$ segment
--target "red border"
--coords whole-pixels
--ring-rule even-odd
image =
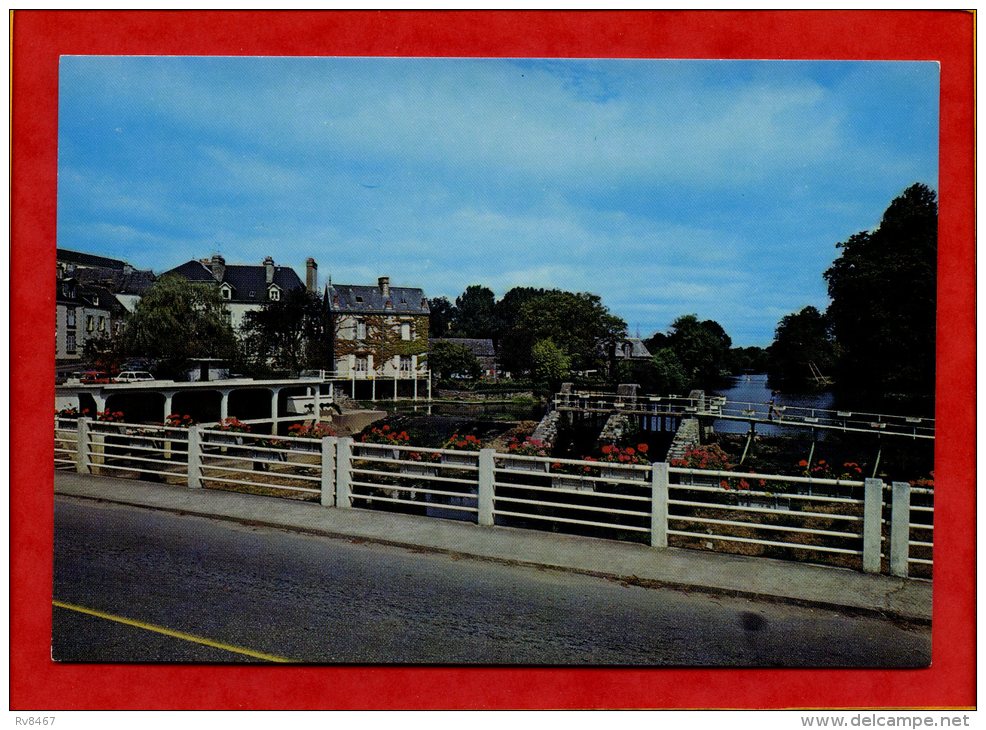
[[[11,637],[10,704],[12,709],[638,708],[967,707],[975,704],[974,508],[975,354],[973,14],[961,11],[579,12],[77,12],[16,11],[13,26],[13,156],[11,280],[11,519]],[[941,62],[941,135],[937,481],[945,487],[937,505],[935,611],[932,668],[914,671],[752,670],[311,668],[55,665],[49,661],[52,521],[52,451],[37,434],[49,433],[52,403],[58,58],[62,54],[490,56],[839,59],[921,59]]]

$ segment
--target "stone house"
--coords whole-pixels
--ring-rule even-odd
[[[272,257],[266,257],[260,265],[227,264],[221,255],[216,254],[209,259],[191,260],[166,272],[162,276],[171,274],[181,276],[191,282],[213,285],[217,287],[229,313],[230,322],[236,332],[241,329],[247,312],[260,310],[266,302],[279,301],[286,292],[306,286],[291,267],[276,265]],[[313,292],[317,286],[317,263],[310,257],[306,262],[307,276],[307,288]]]
[[[391,287],[389,277],[379,277],[377,285],[349,285],[329,284],[325,293],[332,323],[332,347],[336,377],[358,380],[379,378],[418,379],[425,375],[428,340],[429,306],[421,288]]]

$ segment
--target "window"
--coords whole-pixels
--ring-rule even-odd
[[[412,356],[400,356],[400,371],[403,373],[410,373],[412,370]]]
[[[363,355],[364,356],[357,356],[355,360],[355,371],[364,373],[368,371],[368,360],[367,356]]]
[[[76,337],[75,333],[66,333],[66,352],[73,355],[76,351]]]
[[[356,340],[365,340],[367,336],[366,323],[362,320],[356,320]]]
[[[221,287],[221,294],[222,298],[227,300],[231,299],[231,289],[227,287]]]
[[[365,301],[364,300],[362,296],[357,296],[356,295],[355,300],[357,304],[361,304]]]
[[[405,341],[410,341],[412,338],[412,327],[410,323],[404,321],[400,326],[401,339]]]
[[[93,332],[95,326],[94,319],[93,315],[86,315],[86,330],[89,332]]]
[[[106,332],[106,318],[101,315],[98,319],[98,332]]]
[[[276,288],[272,287],[269,291],[269,299],[272,301],[279,301],[280,297],[280,290]]]
[[[66,311],[66,328],[76,328],[76,310],[73,308],[68,308]]]

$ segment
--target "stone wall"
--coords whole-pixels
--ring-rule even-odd
[[[559,420],[561,415],[559,411],[555,410],[546,414],[535,429],[531,438],[543,442],[549,447],[553,447],[558,435]]]
[[[600,444],[613,444],[619,442],[625,434],[631,430],[632,426],[628,417],[624,414],[618,413],[614,413],[609,416],[599,435],[598,440]]]
[[[694,418],[682,419],[682,420],[666,456],[666,461],[670,462],[674,459],[682,459],[688,449],[696,447],[700,445],[700,431],[698,419]]]

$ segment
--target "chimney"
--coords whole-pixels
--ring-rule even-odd
[[[383,297],[390,297],[390,290],[389,277],[383,276],[385,277],[379,277],[378,281],[378,285],[381,293]]]
[[[217,282],[222,282],[225,270],[225,260],[220,254],[214,254],[211,259],[209,267],[213,276]]]
[[[314,258],[310,257],[306,261],[306,287],[309,292],[314,293],[317,289],[317,264]]]
[[[269,256],[263,260],[263,266],[265,267],[266,275],[266,283],[270,285],[273,281],[274,275],[274,260]]]

